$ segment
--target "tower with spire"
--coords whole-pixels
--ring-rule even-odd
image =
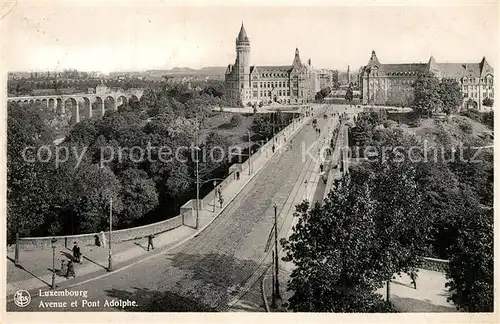
[[[275,103],[297,104],[306,102],[308,97],[307,65],[301,63],[298,47],[291,65],[265,66],[250,65],[250,58],[251,48],[249,38],[242,22],[240,29],[235,42],[236,48],[236,56],[235,63],[227,67],[225,77],[226,97],[234,102],[238,101],[245,106],[258,104],[261,105]]]
[[[251,49],[250,45],[250,41],[245,30],[243,21],[237,38],[236,39],[236,60],[235,62],[236,74],[238,82],[238,88],[241,94],[244,98],[248,98],[249,94],[251,90],[250,83],[250,53]]]

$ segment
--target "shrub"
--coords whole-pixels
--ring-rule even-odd
[[[237,114],[232,117],[230,123],[232,127],[237,127],[242,124],[243,118],[241,115]]]

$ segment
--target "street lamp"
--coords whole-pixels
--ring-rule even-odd
[[[200,188],[199,179],[199,153],[198,153],[200,149],[198,145],[199,145],[199,140],[198,136],[199,128],[198,119],[198,115],[196,115],[196,148],[195,146],[196,152],[196,218],[195,229],[198,229],[199,221],[199,186]]]
[[[274,218],[275,238],[275,250],[274,254],[275,260],[275,299],[277,300],[281,300],[280,292],[279,288],[279,284],[278,271],[279,267],[278,262],[278,236],[277,229],[278,231],[277,224],[277,206],[278,205],[274,204]]]
[[[108,264],[107,271],[110,272],[113,270],[112,267],[112,206],[113,202],[111,197],[110,199],[109,219],[110,226],[109,229],[109,233],[108,252]]]
[[[248,159],[249,165],[248,171],[249,169],[249,176],[251,173],[251,153],[252,155],[251,146],[251,136],[250,131],[247,131],[248,135],[248,149],[249,155]]]
[[[307,200],[307,195],[308,197],[307,193],[307,189],[308,183],[307,179],[304,181],[305,185],[305,200]]]
[[[52,276],[51,289],[55,289],[55,254],[56,242],[57,242],[56,238],[52,238],[51,243],[52,248],[53,252]]]
[[[214,200],[213,211],[215,214],[216,207],[216,203],[217,189],[216,191],[217,187],[216,188],[217,184],[216,180],[214,180],[213,182],[214,190],[215,188],[214,193]]]

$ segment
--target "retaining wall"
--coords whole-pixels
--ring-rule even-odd
[[[440,272],[445,273],[448,267],[449,261],[449,260],[438,259],[434,258],[424,257],[421,259],[423,260],[421,265],[420,268],[428,270],[436,271]]]

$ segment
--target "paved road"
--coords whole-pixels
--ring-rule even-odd
[[[264,250],[274,216],[273,203],[277,204],[280,211],[291,194],[299,194],[293,188],[309,175],[307,171],[313,161],[301,148],[303,142],[307,148],[318,140],[312,126],[306,125],[293,140],[293,148],[276,155],[268,164],[247,186],[234,201],[207,229],[191,240],[174,249],[131,267],[121,272],[112,273],[105,277],[69,289],[88,291],[87,297],[44,297],[32,296],[32,301],[27,307],[21,309],[9,302],[8,311],[26,310],[47,311],[65,310],[88,311],[111,311],[115,310],[136,311],[207,311],[252,310],[264,311],[260,296],[251,289],[245,296],[245,306],[234,301],[240,299],[240,292],[250,288],[256,283],[264,269],[266,254]],[[106,306],[105,301],[120,300],[136,301],[137,305],[124,308],[117,306]],[[46,308],[40,307],[42,302],[67,301],[67,305],[56,305]],[[322,118],[317,118],[321,126],[326,123]],[[78,304],[76,308],[70,307],[73,300]],[[83,299],[88,307],[82,309]],[[283,224],[284,218],[280,217],[279,224]],[[232,310],[227,304],[233,301]]]

